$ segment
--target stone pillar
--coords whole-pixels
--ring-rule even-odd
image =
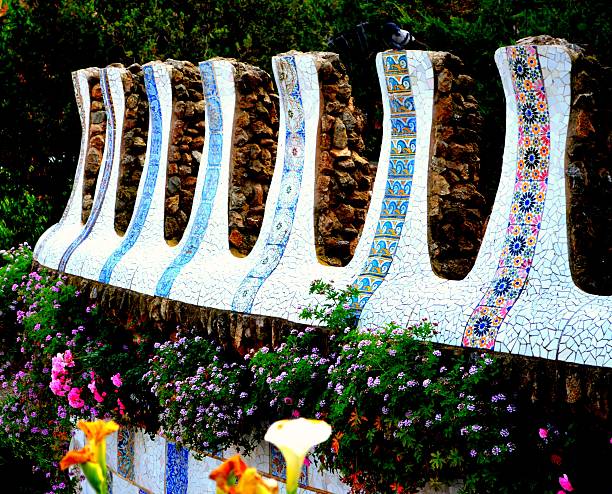
[[[139,184],[145,159],[149,120],[148,115],[148,102],[144,85],[144,77],[141,66],[133,63],[127,70],[123,78],[123,84],[125,93],[126,109],[123,130],[122,156],[120,164],[119,177],[115,207],[115,215],[114,226],[117,233],[121,235],[125,234],[133,213]]]
[[[323,263],[335,266],[345,266],[353,256],[363,227],[370,200],[371,191],[376,168],[361,156],[365,148],[363,137],[365,122],[365,118],[360,109],[355,106],[352,94],[352,90],[346,70],[336,53],[316,52],[322,98],[322,111],[320,125],[319,150],[315,203],[315,239],[318,259]]]
[[[480,153],[480,134],[482,122],[474,92],[474,80],[465,73],[463,63],[458,57],[446,52],[428,52],[434,69],[435,87],[431,148],[431,161],[428,179],[428,239],[432,268],[437,275],[449,279],[463,279],[473,266],[481,243],[486,217],[485,200],[479,189]]]
[[[102,157],[105,144],[106,122],[106,114],[104,108],[103,97],[99,77],[94,75],[90,78],[90,98],[91,102],[90,111],[90,121],[88,147],[86,158],[84,173],[82,213],[82,222],[85,223],[89,217],[93,203],[99,169],[102,163]]]
[[[234,126],[233,146],[230,175],[229,200],[229,242],[232,252],[238,256],[248,255],[259,235],[262,224],[265,205],[276,159],[278,132],[278,97],[275,93],[271,75],[259,68],[240,62],[233,61],[237,95],[237,108]]]
[[[182,237],[191,213],[196,183],[204,141],[204,122],[205,104],[202,91],[202,81],[198,68],[190,62],[184,61],[177,61],[169,59],[165,62],[172,67],[173,106],[172,129],[168,158],[164,222],[164,237],[170,245],[176,245]]]

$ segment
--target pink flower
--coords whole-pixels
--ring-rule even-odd
[[[540,428],[538,432],[541,439],[546,439],[548,435],[548,433],[547,429],[541,428]]]
[[[104,400],[105,395],[106,397],[106,393],[104,392],[100,395],[98,391],[96,390],[94,390],[93,395],[94,393],[94,398],[98,403],[102,403]]]
[[[74,367],[75,364],[73,358],[71,351],[71,350],[68,349],[64,352],[63,357],[64,361],[67,367]]]
[[[111,380],[113,384],[117,387],[118,387],[122,386],[122,382],[121,377],[119,373],[115,374],[116,375],[111,376]]]
[[[90,384],[87,385],[88,388],[92,394],[96,391],[96,386],[95,381],[91,381]]]
[[[66,393],[64,389],[63,390],[63,385],[61,381],[57,380],[52,380],[49,386],[54,395],[61,396],[65,396]]]
[[[68,394],[68,401],[70,406],[74,408],[81,408],[84,406],[84,402],[81,398],[80,395],[81,389],[79,388],[73,387]]]
[[[567,474],[565,474],[561,477],[559,477],[559,482],[560,486],[568,492],[572,492],[574,490],[568,478]]]

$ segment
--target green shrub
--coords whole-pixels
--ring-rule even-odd
[[[17,244],[26,242],[33,245],[49,225],[49,221],[52,208],[49,203],[37,198],[30,192],[20,186],[16,186],[13,182],[14,177],[7,170],[0,167],[0,248],[7,249]]]

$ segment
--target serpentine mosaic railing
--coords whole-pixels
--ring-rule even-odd
[[[437,341],[451,345],[475,347],[591,365],[612,367],[612,297],[590,295],[578,289],[571,279],[568,255],[564,163],[570,104],[570,57],[563,46],[519,46],[499,49],[495,55],[506,97],[506,133],[502,174],[492,213],[475,265],[467,277],[461,281],[441,279],[432,272],[427,242],[427,188],[434,95],[434,72],[427,52],[409,51],[380,53],[376,59],[384,111],[383,134],[379,163],[364,228],[350,264],[340,268],[321,265],[316,258],[314,234],[314,198],[321,99],[315,56],[294,52],[274,57],[273,66],[281,104],[277,162],[267,199],[261,232],[251,254],[240,259],[229,251],[227,193],[236,98],[232,63],[217,59],[200,64],[206,102],[206,133],[191,216],[181,243],[172,247],[164,241],[163,224],[167,153],[171,133],[172,109],[171,67],[156,61],[143,66],[151,112],[147,152],[134,215],[123,238],[115,233],[113,222],[124,114],[121,69],[110,67],[101,71],[109,125],[92,214],[84,226],[80,221],[83,164],[89,123],[87,79],[94,69],[76,72],[74,79],[83,128],[82,148],[71,198],[62,219],[41,237],[34,252],[39,264],[108,284],[200,306],[276,317],[299,322],[300,307],[315,301],[308,291],[311,281],[320,278],[341,287],[353,285],[361,292],[353,303],[363,328],[393,321],[404,326],[426,318],[439,323]]]

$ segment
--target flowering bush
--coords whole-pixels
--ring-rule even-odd
[[[67,448],[74,422],[78,418],[113,417],[123,421],[129,420],[141,425],[147,421],[154,430],[157,412],[140,381],[148,358],[148,342],[132,331],[126,331],[125,324],[99,311],[95,305],[88,303],[75,287],[66,284],[66,279],[43,269],[30,271],[32,253],[26,245],[4,254],[0,272],[0,282],[3,286],[0,310],[1,327],[11,329],[3,332],[4,341],[2,351],[7,359],[0,367],[0,442],[11,447],[15,456],[28,457],[48,480],[49,490],[54,492],[71,489],[71,481],[66,474],[57,472],[57,462]]]
[[[395,489],[405,489],[410,492],[430,481],[438,482],[465,479],[466,486],[476,492],[482,483],[491,482],[485,473],[503,462],[515,448],[508,418],[516,409],[506,396],[491,386],[498,371],[493,359],[486,355],[466,356],[437,350],[433,344],[421,339],[431,335],[434,326],[426,322],[413,328],[401,329],[392,325],[375,331],[347,328],[341,335],[332,335],[328,354],[323,356],[315,329],[292,333],[275,351],[263,346],[250,360],[255,389],[263,396],[269,394],[273,415],[284,416],[310,415],[330,421],[334,430],[333,448],[320,452],[327,468],[340,470],[356,491],[385,492]]]
[[[514,493],[603,492],[601,476],[612,459],[609,421],[602,426],[578,420],[561,405],[553,409],[533,405],[531,396],[520,395],[512,376],[506,376],[499,360],[486,353],[439,347],[428,341],[436,326],[425,321],[413,327],[356,328],[349,307],[351,290],[339,291],[320,283],[312,289],[328,298],[320,306],[305,309],[305,317],[322,320],[331,331],[311,327],[292,331],[276,349],[266,345],[242,357],[183,328],[167,342],[152,344],[157,334],[141,320],[121,320],[99,309],[64,278],[44,270],[30,270],[31,252],[25,245],[2,254],[0,265],[0,326],[2,361],[0,365],[0,443],[16,456],[31,459],[48,492],[73,492],[74,482],[56,468],[77,419],[110,418],[140,426],[152,433],[158,432],[158,415],[165,433],[191,449],[216,452],[233,445],[248,452],[261,441],[271,418],[310,416],[328,421],[334,430],[331,443],[319,447],[315,456],[328,468],[339,471],[354,492],[413,492],[425,484],[463,480],[463,493]]]
[[[327,387],[327,375],[333,356],[328,354],[320,333],[313,328],[307,328],[303,331],[293,330],[283,343],[275,349],[264,346],[251,356],[247,356],[254,390],[264,403],[272,409],[275,416],[282,417],[297,417],[304,416],[320,418],[323,410],[327,410],[324,398]]]
[[[179,329],[175,339],[156,345],[154,356],[150,361],[151,368],[143,377],[151,386],[151,390],[156,396],[163,411],[160,416],[163,431],[179,443],[197,451],[218,451],[235,444],[247,452],[259,443],[254,438],[254,431],[261,426],[261,416],[258,411],[262,396],[252,393],[250,376],[246,364],[238,361],[220,347],[183,329]]]
[[[417,326],[405,329],[391,325],[377,330],[350,330],[337,339],[339,348],[335,362],[330,366],[327,399],[329,406],[328,419],[335,427],[333,450],[324,457],[327,467],[339,466],[354,488],[377,486],[378,492],[406,489],[410,493],[427,483],[450,482],[463,478],[467,492],[482,493],[491,479],[486,473],[505,462],[515,448],[509,416],[517,409],[495,385],[498,367],[489,355],[469,355],[436,349],[430,341],[420,339],[433,335],[432,324],[425,322]],[[397,462],[404,468],[396,468]]]

